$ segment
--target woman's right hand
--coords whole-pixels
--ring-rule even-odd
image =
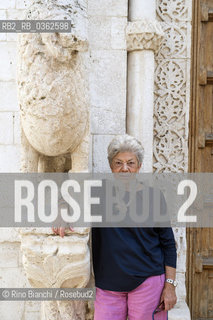
[[[61,235],[59,236],[64,237],[66,228],[64,227],[52,227],[53,232],[56,234]],[[59,210],[64,207],[66,207],[67,209],[68,205],[63,198],[61,198],[58,200]],[[73,231],[75,230],[71,227],[69,227],[69,230]],[[60,226],[60,221],[59,224]]]
[[[61,235],[59,236],[64,237],[65,233],[65,228],[63,227],[52,227],[53,232],[56,234]],[[71,227],[69,227],[69,230],[73,231],[75,230]]]

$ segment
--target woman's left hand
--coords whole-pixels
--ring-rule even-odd
[[[177,301],[177,297],[175,291],[175,287],[171,284],[169,283],[165,283],[164,288],[162,292],[160,302],[164,301],[165,310],[167,311],[172,309],[173,308]]]

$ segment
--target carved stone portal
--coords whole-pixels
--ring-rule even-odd
[[[26,14],[26,19],[35,20],[71,20],[72,26],[71,33],[27,33],[19,35],[18,44],[19,55],[17,71],[18,93],[20,107],[22,152],[21,159],[21,172],[89,172],[89,144],[90,140],[88,87],[87,72],[87,51],[88,47],[87,32],[87,5],[86,0],[38,0],[33,1]],[[21,230],[21,246],[23,254],[23,264],[31,285],[35,287],[69,287],[67,288],[94,286],[93,279],[90,275],[90,252],[88,244],[90,228],[74,228],[74,232],[70,232],[63,238],[53,234],[50,228]],[[70,301],[42,301],[41,320],[76,320],[93,319],[92,305],[81,300]]]

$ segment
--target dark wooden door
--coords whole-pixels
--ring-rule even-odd
[[[189,172],[213,172],[213,0],[194,0],[192,35],[193,33],[192,54],[192,75],[190,125],[190,138],[189,145],[190,151]],[[187,231],[188,257],[187,266],[187,302],[191,310],[192,320],[213,320],[213,228],[189,228]]]

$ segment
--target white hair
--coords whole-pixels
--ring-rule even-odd
[[[123,134],[125,135],[118,136],[113,139],[108,146],[108,159],[110,166],[112,162],[112,159],[120,152],[130,152],[134,153],[137,158],[139,165],[143,163],[142,162],[144,157],[144,149],[140,141],[138,140],[134,137],[127,134]]]

